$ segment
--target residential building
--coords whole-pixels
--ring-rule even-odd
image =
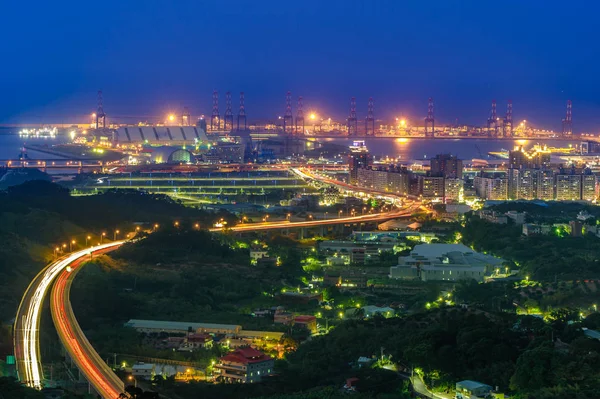
[[[474,179],[474,188],[477,195],[481,198],[488,200],[506,200],[508,195],[508,179],[505,177],[489,176],[476,176]]]
[[[592,174],[588,168],[581,176],[582,180],[581,187],[581,199],[587,201],[595,201],[597,197],[597,182],[596,175]]]
[[[430,160],[430,172],[432,176],[440,176],[445,178],[462,179],[463,167],[463,162],[454,155],[446,154],[439,154]]]
[[[418,189],[419,195],[428,198],[443,198],[445,186],[444,181],[444,177],[429,176],[419,175],[418,178]]]
[[[155,364],[151,363],[137,363],[132,366],[132,373],[133,377],[146,380],[151,380],[155,373]]]
[[[508,216],[504,214],[494,211],[485,210],[475,211],[475,215],[480,217],[480,219],[482,219],[492,223],[499,224],[507,224],[508,222]]]
[[[505,215],[509,218],[513,220],[515,224],[520,225],[524,224],[526,219],[526,213],[524,212],[519,212],[512,210],[514,211],[507,211]]]
[[[523,168],[530,169],[542,168],[547,167],[550,163],[551,153],[546,146],[535,145],[532,150],[525,150],[523,146],[517,146],[511,151],[509,151],[509,169],[519,169]]]
[[[274,359],[262,352],[250,347],[242,347],[220,358],[218,363],[214,367],[215,371],[219,374],[218,378],[224,382],[247,383],[260,382],[262,378],[273,373]]]
[[[481,282],[497,268],[502,266],[503,260],[492,256],[478,253],[461,244],[421,244],[415,246],[409,256],[399,257],[398,265],[390,268],[390,278],[398,278],[419,279],[423,281],[456,281],[464,279],[474,279]]]
[[[311,315],[299,315],[294,317],[294,325],[298,326],[303,327],[307,330],[313,333],[317,331],[317,326],[316,317]]]
[[[292,313],[287,311],[282,307],[278,307],[274,315],[274,323],[277,324],[291,325],[294,321],[294,317]]]
[[[350,145],[350,151],[348,159],[350,179],[350,184],[356,185],[358,182],[358,170],[362,168],[366,168],[370,165],[371,161],[371,157],[367,148],[364,141],[355,141],[351,147]]]
[[[464,380],[456,383],[456,399],[468,399],[485,398],[489,397],[494,387],[476,381],[468,380]]]
[[[536,198],[542,200],[546,201],[550,201],[554,199],[554,184],[555,186],[554,177],[554,171],[550,169],[540,169],[536,171],[537,178],[536,181],[537,193]]]
[[[369,168],[359,168],[357,172],[357,186],[384,192],[390,192],[398,194],[405,194],[408,192],[409,180],[409,174],[407,170],[399,168],[392,167],[388,169],[371,167]]]
[[[202,348],[206,349],[212,347],[213,343],[213,338],[209,334],[199,333],[193,333],[195,334],[190,334],[185,337],[178,348],[178,351],[187,351],[191,352],[198,349]]]
[[[573,201],[581,199],[581,175],[572,173],[561,173],[556,175],[556,194],[555,198],[559,201]]]
[[[461,202],[463,198],[463,187],[464,183],[462,179],[456,178],[445,178],[444,185],[444,194],[446,203],[451,202]]]

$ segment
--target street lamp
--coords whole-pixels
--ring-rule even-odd
[[[201,228],[200,227],[199,223],[195,223],[194,227],[197,229]]]
[[[138,388],[137,387],[137,379],[136,379],[132,376],[130,375],[128,378],[129,381],[134,381],[134,387]]]
[[[58,257],[58,252],[60,251],[60,247],[55,247],[54,252],[54,256],[57,257]]]
[[[175,220],[174,225],[177,229],[179,227],[179,223],[180,222],[176,221]]]
[[[88,242],[91,238],[88,234],[88,237],[87,235],[85,240],[86,240],[85,242],[87,243],[85,244],[87,248],[88,245]]]
[[[340,219],[342,216],[343,210],[339,210],[338,214]]]
[[[154,224],[154,230],[157,230],[159,228],[159,224]]]
[[[117,236],[120,232],[120,230],[115,230],[113,236],[113,241],[116,241]]]
[[[77,243],[76,242],[75,240],[71,240],[70,244],[69,242],[69,248],[71,253],[73,249],[72,248],[73,245]]]
[[[103,239],[106,235],[106,232],[102,232],[101,234],[100,241],[101,245],[103,243]]]

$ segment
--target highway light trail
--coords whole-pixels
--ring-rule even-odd
[[[66,270],[59,273],[52,291],[50,304],[53,320],[60,340],[72,359],[88,381],[103,399],[116,399],[124,390],[124,383],[117,377],[113,371],[97,353],[85,336],[76,319],[70,301],[70,289],[72,281],[84,262],[85,257],[80,257],[71,263],[71,271]],[[101,254],[116,249],[122,242],[118,242],[104,248],[96,247],[93,254]]]
[[[30,387],[42,389],[43,375],[39,346],[39,331],[41,310],[45,296],[58,274],[74,261],[90,254],[90,252],[114,247],[121,245],[122,241],[105,244],[75,252],[65,256],[50,264],[39,273],[30,284],[23,297],[16,316],[14,331],[14,344],[18,376],[23,383]]]

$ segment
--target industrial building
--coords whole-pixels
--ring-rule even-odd
[[[140,332],[151,333],[158,333],[162,332],[171,333],[186,333],[190,331],[205,333],[224,334],[239,334],[242,329],[240,325],[217,324],[211,323],[197,323],[183,322],[163,321],[147,320],[131,319],[123,326],[133,328]]]
[[[204,130],[198,127],[192,126],[136,126],[134,127],[119,127],[115,132],[115,141],[121,144],[142,144],[146,143],[155,144],[191,144],[197,142],[207,142],[208,138]]]

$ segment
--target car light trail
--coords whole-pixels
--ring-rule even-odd
[[[23,383],[30,387],[42,389],[43,375],[39,346],[39,337],[40,313],[44,299],[50,287],[59,273],[73,262],[94,252],[120,246],[125,241],[119,241],[105,244],[71,253],[50,264],[37,275],[26,290],[19,307],[15,321],[14,332],[14,344],[18,376]]]
[[[107,399],[117,398],[124,390],[124,382],[119,379],[108,365],[100,357],[86,338],[77,321],[73,312],[70,300],[70,288],[73,280],[83,263],[83,258],[79,258],[70,264],[72,271],[62,271],[57,277],[52,290],[50,304],[53,320],[60,340],[74,362],[90,384],[101,397]],[[97,250],[93,253],[103,253],[117,248],[113,245],[112,247]]]

